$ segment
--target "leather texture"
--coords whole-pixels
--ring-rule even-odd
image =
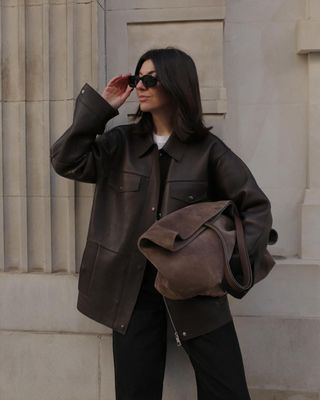
[[[137,248],[138,239],[157,219],[157,207],[159,200],[159,152],[153,141],[152,132],[147,135],[133,134],[131,125],[122,125],[106,130],[106,123],[118,114],[91,86],[85,84],[76,100],[73,123],[51,148],[51,162],[56,172],[69,179],[96,184],[86,245],[79,272],[79,294],[77,307],[85,315],[122,333],[126,332],[140,289],[147,258]],[[237,156],[215,135],[209,133],[200,142],[182,143],[175,134],[171,135],[163,149],[171,158],[161,204],[161,215],[165,216],[191,204],[229,199],[236,204],[244,229],[245,239],[250,259],[255,270],[263,260],[263,254],[269,235],[272,222],[270,203],[243,161]],[[197,296],[186,300],[168,300],[167,304],[178,330],[182,332],[188,329],[189,338],[205,333],[227,322],[231,317],[226,296],[215,298],[208,296]],[[237,264],[237,251],[235,250],[231,261]]]
[[[138,246],[140,250],[158,270],[155,282],[155,287],[161,294],[170,299],[184,299],[194,297],[198,295],[217,296],[223,296],[226,292],[222,287],[225,265],[228,264],[233,252],[236,239],[234,225],[231,219],[221,214],[221,209],[226,202],[205,202],[185,207],[174,212],[154,223],[139,239]],[[212,221],[214,228],[208,228],[205,223]],[[221,239],[216,230],[222,235]]]
[[[218,201],[216,202],[205,202],[187,206],[168,215],[155,223],[139,238],[138,245],[139,249],[158,270],[155,282],[156,289],[164,296],[174,300],[191,298],[198,295],[213,296],[222,296],[228,292],[236,297],[240,297],[252,287],[252,271],[243,235],[243,229],[235,205],[230,201]],[[232,256],[236,242],[238,247],[242,272],[240,282],[233,274],[229,262]],[[268,257],[266,261],[268,274],[274,265],[273,259]]]

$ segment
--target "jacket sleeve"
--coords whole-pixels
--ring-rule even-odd
[[[67,130],[51,147],[51,162],[56,172],[60,175],[64,177],[80,181],[92,183],[96,183],[99,168],[103,169],[108,161],[116,151],[119,145],[119,138],[115,131],[103,134],[107,121],[119,114],[118,111],[114,109],[89,85],[85,84],[77,97],[75,107],[72,124]]]
[[[266,250],[272,225],[272,219],[270,202],[258,185],[255,179],[245,163],[226,146],[219,142],[215,151],[211,158],[210,173],[213,189],[216,195],[221,199],[228,200],[232,200],[236,205],[243,223],[245,238],[250,259],[253,269],[253,274],[255,265],[263,256]],[[241,269],[237,251],[235,251],[230,263],[235,274],[240,273]]]

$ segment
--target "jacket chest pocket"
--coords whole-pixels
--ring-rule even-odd
[[[170,190],[170,197],[183,202],[189,204],[195,203],[203,201],[207,199],[207,190],[208,186],[206,181],[181,181],[179,182],[171,182],[169,192]]]
[[[122,173],[118,175],[119,174],[112,173],[109,178],[108,183],[108,184],[114,191],[119,193],[130,192],[136,192],[140,190],[141,176],[129,173]]]

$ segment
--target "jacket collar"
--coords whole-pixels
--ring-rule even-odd
[[[151,134],[146,134],[148,135],[136,135],[135,148],[136,146],[136,153],[138,157],[142,157],[155,145]]]
[[[182,158],[184,154],[186,146],[186,144],[180,141],[178,137],[174,134],[172,134],[164,146],[163,149],[168,155],[177,161],[181,161]]]
[[[182,158],[185,151],[186,144],[180,141],[176,135],[172,134],[165,145],[164,144],[163,150],[171,157],[177,161],[181,161]],[[139,136],[136,144],[137,148],[137,153],[138,157],[142,157],[147,154],[150,149],[155,146],[153,139],[152,133],[147,134],[149,135]]]

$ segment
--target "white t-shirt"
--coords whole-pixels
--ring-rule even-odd
[[[171,135],[159,135],[155,133],[153,133],[153,138],[155,143],[157,144],[158,148],[159,149],[160,149],[165,145],[168,140],[170,136]]]

